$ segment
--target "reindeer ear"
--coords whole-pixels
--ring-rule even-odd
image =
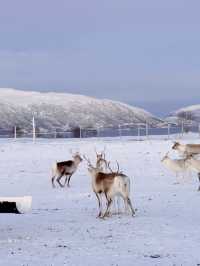
[[[105,159],[106,146],[105,144],[103,152],[104,156]]]
[[[96,145],[94,149],[96,156],[98,155],[96,148]]]

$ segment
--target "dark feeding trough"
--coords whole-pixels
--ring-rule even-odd
[[[28,212],[31,210],[32,202],[32,197],[30,196],[26,196],[22,197],[0,197],[0,213],[10,213],[23,214]]]

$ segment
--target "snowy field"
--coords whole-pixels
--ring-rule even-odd
[[[160,164],[160,159],[169,150],[172,144],[172,140],[155,140],[136,141],[128,139],[82,140],[37,140],[35,144],[28,140],[0,140],[0,196],[14,196],[33,195],[33,208],[31,212],[23,215],[5,214],[0,214],[0,265],[10,266],[15,265],[39,265],[43,266],[58,265],[92,265],[127,265],[148,265],[187,266],[200,265],[200,255],[199,251],[200,237],[199,231],[200,225],[200,192],[197,192],[198,180],[194,173],[192,178],[177,185],[176,178]],[[71,188],[58,189],[52,189],[50,181],[50,169],[53,162],[70,158],[69,150],[79,151],[94,159],[94,146],[99,150],[103,149],[106,144],[107,158],[113,161],[118,160],[121,168],[131,179],[131,199],[137,211],[134,218],[125,214],[115,215],[104,220],[96,218],[97,212],[97,202],[91,188],[91,179],[88,175],[85,161],[83,162],[75,175],[71,178]],[[200,143],[200,139],[192,137],[192,140],[188,139],[184,142],[191,142]]]

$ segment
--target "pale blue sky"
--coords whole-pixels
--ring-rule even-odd
[[[100,97],[106,97],[129,102],[145,102],[169,100],[178,101],[195,100],[200,97],[200,1],[170,0],[166,1],[158,0],[105,0],[98,1],[92,0],[16,0],[0,0],[0,87],[11,87],[35,90],[54,90],[85,94]]]

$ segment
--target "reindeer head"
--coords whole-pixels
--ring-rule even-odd
[[[81,156],[78,152],[76,153],[72,156],[74,160],[78,162],[82,162],[82,160],[83,160]]]
[[[94,167],[90,165],[89,167],[88,165],[88,171],[90,174],[90,175],[94,176],[99,173],[99,169]]]
[[[174,146],[173,144],[172,149],[176,150],[180,145],[180,143],[178,142],[174,142]]]
[[[102,152],[98,153],[96,150],[96,147],[95,149],[96,157],[97,161],[104,160],[105,160],[105,152],[106,148],[104,146],[104,150]]]

